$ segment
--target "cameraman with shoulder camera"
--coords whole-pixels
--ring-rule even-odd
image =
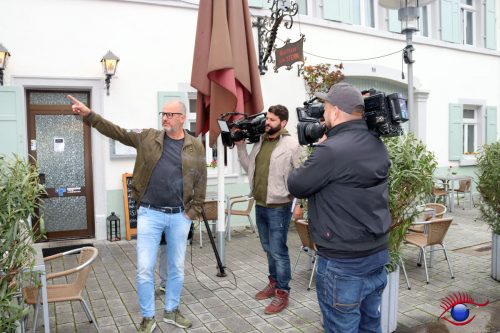
[[[288,179],[288,188],[295,197],[308,199],[311,236],[317,247],[319,255],[317,266],[317,294],[323,318],[325,332],[380,332],[380,307],[381,297],[387,281],[385,266],[389,261],[387,245],[389,227],[391,222],[388,205],[388,175],[390,164],[387,150],[383,142],[369,131],[363,116],[364,102],[360,92],[350,84],[340,83],[332,86],[327,94],[321,93],[316,94],[325,104],[324,118],[328,131],[326,140],[317,146],[303,166],[293,171]]]
[[[247,171],[252,194],[256,202],[256,222],[262,247],[267,254],[269,271],[269,283],[264,289],[256,294],[255,299],[260,300],[275,297],[265,309],[265,314],[274,314],[280,312],[288,306],[288,298],[290,290],[289,283],[291,276],[290,261],[287,244],[287,238],[291,214],[292,197],[288,190],[286,181],[291,170],[298,166],[300,146],[295,138],[291,136],[285,128],[288,121],[288,109],[281,105],[270,106],[266,116],[265,132],[254,146],[249,156],[244,141],[236,142],[240,162],[243,168]]]

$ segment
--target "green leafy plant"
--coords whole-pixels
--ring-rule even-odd
[[[392,137],[383,139],[388,149],[391,165],[389,172],[389,205],[392,221],[389,237],[389,250],[391,258],[391,262],[388,268],[391,271],[395,270],[399,262],[400,254],[400,249],[404,239],[404,235],[415,218],[420,212],[418,206],[425,203],[432,191],[433,183],[433,174],[437,165],[434,154],[428,151],[423,143],[411,133],[400,137]]]
[[[16,327],[16,322],[25,316],[29,309],[23,304],[18,302],[16,298],[18,294],[22,280],[29,278],[34,264],[35,252],[31,245],[35,240],[35,236],[29,222],[30,218],[38,218],[37,213],[42,204],[41,197],[45,192],[44,188],[39,182],[37,168],[26,161],[16,156],[10,159],[0,155],[0,292],[0,332],[13,332]]]
[[[477,167],[478,167],[477,174],[478,177],[477,188],[482,197],[483,201],[479,206],[481,218],[491,229],[493,233],[500,235],[500,151],[500,142],[498,141],[494,143],[483,147],[483,152],[479,155]]]
[[[331,69],[332,65],[325,63],[321,63],[316,65],[310,65],[304,66],[302,74],[306,88],[308,94],[310,98],[313,97],[316,92],[324,92],[328,91],[331,86],[343,80],[344,76],[342,72],[343,68],[342,63],[338,65],[333,65],[333,70]]]

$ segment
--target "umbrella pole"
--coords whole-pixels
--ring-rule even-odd
[[[222,265],[226,264],[225,263],[225,207],[224,203],[225,195],[224,163],[225,157],[225,150],[222,141],[221,135],[219,135],[217,139],[217,151],[218,161],[217,165],[218,173],[218,215],[217,226],[216,224],[218,247],[219,251]]]

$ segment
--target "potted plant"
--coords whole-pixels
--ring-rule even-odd
[[[37,168],[26,161],[16,156],[10,159],[0,155],[0,279],[0,332],[12,332],[16,329],[17,323],[28,313],[29,308],[17,300],[22,280],[30,277],[30,271],[34,264],[35,251],[32,247],[35,237],[30,224],[30,218],[37,217],[37,212],[41,204],[41,196],[46,192],[39,182]]]
[[[387,267],[388,275],[388,283],[383,295],[381,308],[382,318],[382,332],[392,332],[396,330],[397,322],[399,279],[400,248],[404,240],[404,236],[412,222],[420,212],[418,206],[425,203],[432,191],[433,183],[432,177],[437,165],[434,154],[428,151],[423,143],[410,133],[399,137],[383,138],[388,150],[391,163],[389,173],[389,205],[392,222],[389,235],[389,251],[391,260]]]
[[[500,281],[500,186],[500,141],[484,146],[483,152],[478,156],[477,173],[478,178],[477,185],[477,189],[482,198],[482,202],[479,206],[481,219],[488,224],[492,231],[492,259],[491,274],[494,280]]]

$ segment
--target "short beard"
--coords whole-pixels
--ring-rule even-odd
[[[271,128],[267,131],[265,132],[269,135],[272,135],[278,132],[282,129],[281,124],[279,124],[279,125],[273,128],[273,127]]]

